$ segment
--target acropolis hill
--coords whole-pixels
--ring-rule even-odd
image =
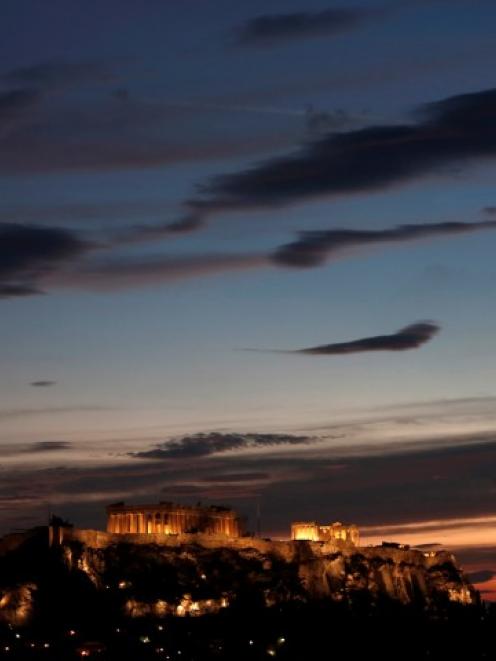
[[[37,658],[67,661],[85,656],[132,661],[158,659],[262,661],[272,655],[297,661],[303,658],[331,658],[320,653],[327,645],[339,659],[353,653],[386,659],[400,658],[392,631],[411,644],[411,655],[400,653],[406,661],[426,657],[434,642],[444,653],[449,645],[459,650],[444,628],[454,615],[453,636],[459,632],[458,624],[484,630],[484,637],[492,636],[491,620],[484,629],[484,611],[477,594],[449,551],[426,552],[390,544],[374,547],[357,546],[356,529],[350,526],[301,522],[292,530],[294,536],[324,536],[324,542],[305,539],[272,540],[249,536],[237,530],[235,536],[227,533],[216,517],[231,521],[234,513],[226,508],[186,508],[168,503],[149,507],[117,505],[108,508],[109,526],[116,526],[115,515],[145,514],[146,532],[127,532],[129,518],[119,523],[119,533],[77,528],[53,516],[51,525],[5,536],[0,542],[0,645],[14,661]],[[173,531],[172,527],[181,524],[180,512],[187,530]]]
[[[310,522],[300,522],[292,526],[292,539],[281,541],[248,536],[242,532],[242,520],[231,509],[220,507],[195,508],[165,503],[148,506],[129,506],[119,503],[108,507],[108,531],[78,529],[55,518],[50,526],[7,536],[0,540],[1,581],[0,588],[0,622],[18,625],[29,622],[37,611],[37,601],[44,590],[53,591],[58,572],[63,585],[74,583],[77,592],[85,581],[97,595],[102,589],[118,611],[129,617],[155,617],[212,614],[230,606],[249,593],[268,606],[296,601],[329,600],[334,603],[353,604],[360,595],[372,604],[384,600],[434,611],[451,603],[476,605],[479,597],[450,552],[427,552],[391,544],[360,547],[357,527],[339,524],[321,525]],[[52,567],[49,582],[44,589],[48,566]],[[79,600],[77,593],[67,598]]]
[[[237,596],[249,590],[258,593],[267,606],[290,600],[329,599],[334,602],[352,602],[361,594],[372,601],[388,599],[400,604],[416,604],[425,609],[435,609],[450,602],[468,605],[477,603],[477,594],[461,570],[452,554],[446,551],[428,552],[392,544],[372,547],[359,545],[358,528],[337,523],[325,525],[309,522],[298,522],[291,527],[292,539],[285,541],[273,540],[244,535],[241,520],[232,509],[220,507],[189,507],[166,503],[136,506],[120,503],[107,507],[108,531],[87,530],[61,525],[52,525],[49,530],[50,546],[71,572],[82,572],[97,590],[114,589],[121,609],[130,616],[198,615],[215,612],[236,602]],[[0,554],[12,552],[19,541],[5,539],[0,546]],[[11,604],[22,602],[30,588],[17,588],[11,599]],[[4,608],[0,617],[14,617]],[[150,582],[150,571],[155,578]]]

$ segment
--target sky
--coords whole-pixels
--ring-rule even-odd
[[[53,511],[84,527],[104,527],[104,505],[116,501],[140,502],[223,503],[237,507],[254,529],[254,514],[260,505],[263,534],[287,537],[292,520],[356,522],[366,544],[390,540],[452,548],[489,599],[496,594],[496,360],[495,253],[496,245],[496,83],[494,76],[496,6],[489,0],[236,1],[226,0],[65,1],[3,0],[0,31],[0,532],[42,524]]]

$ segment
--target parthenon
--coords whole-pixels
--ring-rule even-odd
[[[291,540],[297,540],[316,541],[323,542],[340,541],[359,546],[359,533],[358,528],[354,525],[345,525],[340,522],[336,522],[329,525],[321,525],[315,522],[294,522],[291,527]]]
[[[224,535],[230,537],[240,537],[242,533],[241,520],[233,510],[219,506],[201,507],[183,506],[168,502],[162,502],[152,505],[127,505],[122,502],[107,506],[107,532],[124,534],[128,533],[161,534],[174,535],[193,532],[215,535]]]

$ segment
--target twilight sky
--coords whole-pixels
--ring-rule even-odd
[[[43,523],[50,508],[84,526],[103,526],[103,505],[116,500],[230,503],[252,519],[260,501],[264,533],[284,536],[293,519],[356,521],[368,542],[386,539],[446,545],[456,550],[490,597],[496,586],[496,360],[495,345],[496,155],[495,4],[490,0],[251,1],[213,0],[3,1],[0,31],[0,530]]]

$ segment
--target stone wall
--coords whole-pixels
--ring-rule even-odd
[[[396,565],[405,564],[427,568],[427,569],[447,562],[457,566],[455,556],[446,550],[422,552],[416,549],[404,549],[392,547],[374,546],[358,547],[340,540],[325,542],[319,542],[288,540],[273,540],[254,537],[231,538],[226,536],[199,533],[174,535],[164,534],[115,534],[96,530],[72,528],[60,528],[60,533],[56,536],[60,543],[77,541],[91,548],[102,549],[114,544],[156,545],[171,548],[196,545],[209,549],[224,548],[241,549],[254,549],[263,554],[271,553],[279,556],[289,562],[304,561],[310,557],[316,558],[325,557],[338,553],[344,557],[360,556],[369,561],[391,562]]]
[[[112,544],[126,543],[140,545],[150,545],[154,544],[170,548],[174,548],[180,546],[197,544],[205,548],[212,549],[226,547],[238,549],[249,548],[255,548],[263,554],[274,550],[290,560],[296,551],[293,542],[287,541],[276,541],[250,537],[232,537],[225,535],[219,535],[200,533],[166,534],[162,533],[151,533],[147,534],[135,533],[112,533],[96,530],[72,528],[58,528],[59,532],[52,534],[55,544],[61,544],[72,541],[77,541],[92,548],[105,548]]]

